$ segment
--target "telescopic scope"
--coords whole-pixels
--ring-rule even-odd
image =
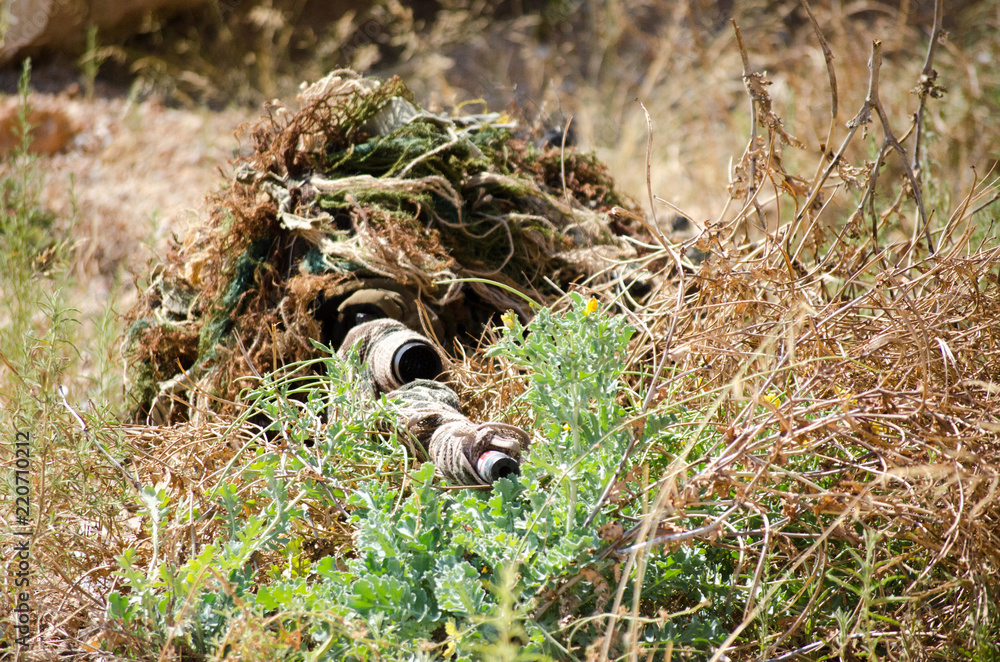
[[[481,455],[477,463],[477,470],[481,477],[490,483],[500,479],[520,474],[520,467],[517,461],[508,455],[499,451],[491,450]]]

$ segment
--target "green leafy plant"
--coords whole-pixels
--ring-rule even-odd
[[[119,556],[120,572],[131,591],[111,596],[109,614],[131,628],[152,631],[161,643],[172,639],[204,654],[219,644],[241,603],[260,618],[269,617],[306,632],[294,653],[310,659],[364,659],[434,655],[464,659],[498,656],[509,660],[574,657],[596,641],[620,563],[599,533],[606,524],[642,517],[642,501],[600,503],[611,480],[628,483],[618,471],[627,447],[645,449],[652,443],[680,445],[664,428],[672,417],[661,411],[649,413],[638,437],[629,423],[641,415],[622,380],[625,353],[633,331],[624,318],[599,312],[596,301],[573,295],[564,313],[541,310],[527,328],[509,316],[502,340],[490,351],[512,357],[525,371],[529,384],[523,399],[535,414],[538,436],[517,480],[500,479],[491,490],[443,490],[435,483],[433,465],[413,466],[393,431],[394,401],[367,397],[356,360],[324,359],[322,365],[298,366],[284,377],[267,377],[251,395],[251,414],[264,414],[263,436],[253,458],[216,490],[219,536],[180,565],[157,561],[155,530],[167,520],[188,525],[186,506],[174,508],[153,490],[144,492],[144,510],[152,523],[153,557],[145,573],[137,571],[133,551]],[[642,608],[641,637],[651,649],[674,644],[701,651],[724,635],[732,564],[728,555],[691,547],[651,554],[641,589],[677,608],[674,612],[657,611],[655,598]],[[354,530],[352,555],[311,559],[304,552],[304,531],[313,511],[342,508]],[[256,574],[246,566],[255,553],[283,560]],[[278,474],[304,477],[289,486]]]

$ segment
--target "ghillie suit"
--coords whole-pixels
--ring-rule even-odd
[[[230,408],[251,371],[263,374],[281,365],[321,356],[313,340],[344,349],[375,322],[424,333],[442,347],[476,340],[493,317],[509,309],[526,318],[531,313],[511,289],[543,302],[552,300],[560,288],[595,275],[634,255],[633,227],[606,220],[614,206],[634,206],[616,192],[604,166],[593,157],[553,148],[541,151],[512,133],[513,122],[497,114],[447,118],[420,110],[398,78],[382,83],[340,70],[302,91],[298,113],[273,104],[267,117],[246,131],[253,154],[237,160],[235,182],[215,197],[210,223],[194,229],[152,274],[152,282],[132,315],[128,344],[132,356],[131,391],[137,419],[163,424],[192,417],[194,411]],[[410,376],[421,381],[385,389],[402,398],[408,427],[420,443],[418,454],[429,455],[453,481],[474,482],[466,462],[443,460],[441,435],[460,436],[468,459],[483,448],[504,449],[515,456],[528,439],[521,430],[497,423],[474,425],[462,415],[454,392],[426,378],[439,376],[427,367]]]

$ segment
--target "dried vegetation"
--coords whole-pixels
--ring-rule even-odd
[[[705,161],[715,164],[724,148],[710,133],[750,136],[724,181],[665,203],[652,192],[691,188],[676,159],[656,156],[671,149],[655,130],[647,160],[650,216],[616,215],[650,227],[646,264],[659,266],[654,290],[643,306],[626,312],[636,329],[629,364],[634,386],[650,407],[669,406],[682,417],[675,426],[697,442],[668,456],[669,468],[648,478],[649,517],[639,526],[612,532],[609,549],[629,549],[620,559],[624,568],[641,567],[644,555],[693,544],[735,550],[748,599],[713,657],[737,659],[992,659],[996,657],[1000,491],[1000,248],[992,221],[997,209],[996,134],[976,117],[989,112],[963,83],[945,97],[933,70],[944,55],[953,73],[980,56],[944,39],[935,20],[913,76],[884,76],[883,55],[915,58],[916,33],[904,11],[879,8],[874,19],[820,14],[790,35],[791,45],[734,48],[731,31],[695,29],[694,51],[722,53],[712,72],[741,70],[752,113],[742,119],[719,110],[732,131],[692,131],[678,141],[706,140]],[[42,538],[37,553],[47,571],[37,584],[42,646],[95,658],[125,641],[105,615],[105,596],[116,584],[114,555],[123,548],[154,549],[138,519],[115,508],[87,511],[67,506],[76,493],[61,486],[53,496],[72,514]],[[206,494],[245,449],[247,430],[218,420],[166,428],[119,427],[91,432],[133,459],[127,468],[145,484],[163,483],[175,498]],[[478,416],[506,415],[523,379],[507,362],[470,351],[457,357],[453,375]],[[613,650],[646,654],[625,636],[644,605],[622,603],[628,570],[601,620],[606,635],[594,658]],[[671,103],[648,104],[657,127],[672,126],[660,117],[732,102],[723,85],[710,90],[690,80]],[[82,504],[122,486],[122,477],[100,461],[80,455]],[[212,527],[169,531],[158,547],[167,556],[214,538]],[[628,44],[648,55],[655,42],[624,18],[608,24],[621,32],[603,43]],[[332,513],[325,522],[340,534],[316,539],[317,555],[349,553],[350,533]],[[776,89],[798,89],[811,105],[795,119],[778,119],[784,109],[770,95]],[[694,217],[699,230],[682,242],[660,230],[674,214]],[[618,124],[617,140],[645,145],[648,116]],[[823,75],[790,79],[778,57],[819,63]],[[858,32],[892,35],[882,43],[865,41],[866,71],[849,47]],[[271,135],[261,141],[290,172],[297,167]],[[577,122],[585,136],[612,130],[585,114]],[[601,58],[570,50],[602,76]],[[690,515],[709,504],[723,515],[698,520]],[[646,94],[662,83],[663,73],[644,77]],[[667,61],[645,59],[651,73],[668,71]],[[250,651],[254,636],[237,632],[232,636]],[[707,16],[695,2],[688,11],[696,24]],[[691,62],[671,62],[682,72],[704,71]],[[985,9],[971,2],[958,8],[969,16]],[[195,348],[163,361],[192,361]],[[784,16],[807,17],[790,3]],[[802,150],[789,134],[804,134]],[[680,35],[685,21],[670,23]],[[601,294],[601,286],[576,285]]]
[[[510,292],[548,302],[560,286],[606,270],[605,266],[637,252],[627,241],[639,225],[627,217],[611,224],[604,218],[615,204],[629,204],[615,190],[610,176],[597,160],[547,146],[541,149],[511,131],[514,123],[498,113],[449,118],[420,110],[399,78],[380,83],[342,69],[302,91],[297,111],[272,103],[268,117],[244,129],[254,153],[236,162],[236,181],[216,197],[209,223],[193,229],[159,268],[141,303],[130,312],[129,352],[132,357],[134,403],[140,415],[160,424],[187,419],[187,400],[218,412],[212,402],[230,403],[248,383],[240,378],[322,355],[312,340],[331,344],[334,324],[330,312],[350,293],[353,282],[393,284],[417,295],[429,336],[434,334],[429,320],[441,320],[439,343],[475,340],[493,317],[512,308],[527,317],[527,306]]]
[[[998,563],[1000,460],[998,256],[994,221],[999,186],[995,171],[977,172],[962,198],[949,208],[926,201],[932,170],[920,137],[940,93],[933,60],[941,29],[936,22],[909,117],[889,115],[879,98],[883,43],[871,42],[867,94],[845,128],[833,57],[828,57],[830,124],[814,174],[789,169],[787,147],[801,147],[774,114],[765,79],[743,49],[744,81],[754,110],[748,146],[734,167],[725,210],[694,237],[676,246],[659,234],[665,278],[643,309],[629,314],[638,329],[632,365],[641,389],[691,412],[681,427],[715,430],[719,438],[704,451],[679,453],[667,471],[650,485],[652,524],[626,532],[621,547],[648,536],[649,548],[706,542],[733,546],[753,581],[745,612],[711,660],[722,659],[723,649],[734,659],[827,659],[828,655],[924,659],[993,658],[998,621],[994,573]],[[852,611],[841,631],[809,632],[817,611],[833,609],[838,594],[828,589],[832,576],[847,594],[863,585],[874,597]],[[468,389],[481,393],[499,375],[515,378],[500,365],[467,362]],[[854,164],[844,157],[869,136],[878,136],[872,159]],[[724,515],[693,527],[689,513],[710,503],[726,508]],[[806,605],[769,623],[778,599]],[[650,206],[670,213],[678,208],[651,194]],[[629,629],[611,614],[606,635]],[[783,593],[786,583],[798,587],[793,596]],[[817,40],[829,51],[817,24]]]

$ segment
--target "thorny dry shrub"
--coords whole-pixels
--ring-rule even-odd
[[[887,114],[878,96],[882,43],[872,43],[868,97],[846,131],[834,120],[814,175],[784,170],[781,150],[797,146],[772,110],[765,77],[744,64],[746,88],[755,108],[754,135],[736,168],[726,209],[691,240],[676,246],[659,235],[663,280],[645,307],[630,316],[638,330],[630,365],[638,392],[689,413],[677,426],[713,440],[672,455],[669,470],[651,479],[649,545],[629,559],[638,563],[647,549],[705,544],[738,550],[751,595],[742,618],[712,659],[777,659],[835,653],[852,659],[861,654],[920,660],[995,655],[1000,537],[1000,249],[989,212],[1000,196],[996,174],[987,172],[952,210],[928,210],[920,194],[929,185],[909,160],[918,161],[924,109],[936,95],[932,74],[922,77],[909,126]],[[496,415],[510,405],[490,388],[500,382],[508,395],[520,393],[524,384],[508,362],[471,355],[452,374],[482,416]],[[843,155],[863,133],[883,137],[874,161],[854,166]],[[847,609],[840,628],[813,629],[817,612]],[[689,513],[711,503],[725,513],[716,519],[692,520]],[[626,636],[628,617],[609,615],[607,635]],[[879,169],[886,161],[897,168],[892,182]],[[845,605],[843,595],[858,597],[861,604]],[[933,47],[924,71],[932,71]]]

